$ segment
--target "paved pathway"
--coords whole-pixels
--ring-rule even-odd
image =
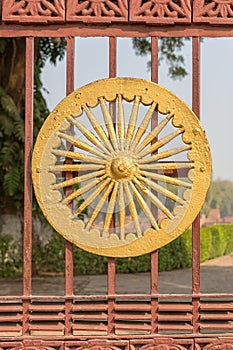
[[[229,255],[214,259],[201,264],[201,292],[206,293],[233,293],[233,252]],[[186,269],[159,273],[159,293],[191,293],[191,269]],[[150,277],[150,273],[140,273],[138,274],[121,274],[117,275],[117,293],[121,294],[130,293],[149,293]],[[75,294],[105,294],[107,289],[107,279],[105,275],[99,276],[75,276],[74,287]],[[64,294],[64,277],[39,277],[33,278],[33,295],[60,295]],[[21,295],[21,279],[0,279],[0,295]]]

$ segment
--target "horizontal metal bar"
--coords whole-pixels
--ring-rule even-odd
[[[97,25],[86,25],[81,23],[65,24],[52,24],[47,27],[39,24],[35,25],[6,24],[2,23],[0,26],[0,37],[29,37],[27,36],[35,37],[70,37],[74,36],[79,37],[155,37],[227,37],[233,37],[233,28],[228,25],[223,25],[219,26],[207,24],[174,25],[166,25],[160,26],[145,24],[122,24],[111,24],[111,26],[105,24]]]
[[[30,331],[35,330],[51,331],[55,331],[60,330],[58,331],[63,331],[65,327],[64,326],[63,324],[51,325],[46,323],[46,324],[42,325],[44,324],[40,324],[34,325],[36,324],[31,324],[29,328],[30,328]]]
[[[177,322],[188,321],[192,321],[193,317],[191,314],[185,315],[181,315],[177,314],[173,315],[169,314],[170,315],[160,315],[159,313],[158,318],[158,322]]]
[[[200,305],[200,309],[201,311],[208,310],[214,311],[217,310],[223,311],[224,310],[229,310],[227,311],[233,310],[233,303],[231,302],[228,303],[219,301],[216,305],[216,303],[207,303],[209,304],[201,303]]]
[[[176,332],[181,331],[188,331],[186,330],[192,331],[193,329],[193,327],[191,325],[187,324],[186,325],[174,324],[160,325],[159,323],[158,328],[159,330],[163,330],[178,331]]]
[[[137,321],[147,321],[151,320],[151,314],[146,314],[142,315],[133,313],[133,314],[128,313],[130,314],[125,314],[123,315],[119,314],[115,314],[115,315],[114,319],[118,321],[132,321],[130,320]]]
[[[93,330],[100,331],[107,331],[107,324],[106,326],[104,325],[98,325],[90,324],[92,325],[88,324],[89,325],[83,324],[73,324],[72,327],[73,330],[88,330],[95,331]]]
[[[50,295],[42,296],[0,296],[0,302],[5,302],[9,303],[11,301],[15,303],[15,301],[20,302],[27,300],[33,302],[39,302],[47,301],[57,302],[55,301],[63,302],[66,300],[72,300],[76,302],[88,300],[100,300],[104,301],[110,299],[121,299],[130,300],[137,299],[137,301],[145,300],[149,302],[152,299],[180,299],[179,302],[182,302],[181,299],[223,299],[225,298],[229,300],[229,303],[232,303],[233,299],[233,294],[221,293],[216,294],[206,293],[202,293],[198,294],[125,294],[103,295],[71,295],[59,296],[55,295],[55,296]]]
[[[63,304],[54,304],[56,305],[50,304],[42,304],[42,303],[37,305],[33,304],[30,304],[29,309],[29,311],[34,312],[38,311],[39,312],[60,312],[65,310],[65,305]]]
[[[73,305],[72,307],[72,311],[75,312],[85,312],[83,311],[89,312],[94,311],[98,312],[103,312],[108,310],[108,305],[106,304],[96,305],[98,304],[85,305],[87,304],[83,305],[82,304],[80,305]]]
[[[0,325],[1,327],[1,323],[21,322],[23,317],[22,315],[9,315],[11,316],[7,315],[7,316],[5,315],[1,317],[0,318]]]
[[[200,324],[200,329],[203,330],[233,330],[233,323],[229,324],[228,322],[228,324],[224,324],[220,323],[221,324]]]
[[[133,332],[134,331],[146,330],[150,331],[151,327],[151,326],[147,324],[143,324],[139,323],[140,324],[134,323],[128,323],[126,324],[115,324],[115,329],[118,330],[131,330],[131,335]]]
[[[151,308],[151,305],[149,304],[132,304],[128,303],[126,304],[116,304],[114,308],[117,311],[137,311],[141,312],[145,311],[146,312],[150,312]]]
[[[161,312],[192,312],[193,310],[193,306],[190,304],[180,303],[176,303],[178,304],[158,304],[158,311]]]
[[[65,315],[63,314],[53,315],[49,314],[45,315],[39,315],[33,314],[31,315],[30,316],[30,321],[35,322],[33,321],[37,322],[35,321],[41,322],[45,321],[50,322],[59,321],[63,321],[65,319]]]
[[[229,313],[225,314],[201,314],[200,316],[200,320],[203,321],[221,321],[219,320],[224,321],[233,321],[233,313]]]
[[[108,317],[107,314],[101,314],[103,315],[99,314],[94,315],[86,314],[79,314],[77,315],[73,315],[71,316],[72,320],[76,321],[77,320],[86,321],[84,322],[93,321],[101,322],[103,321],[107,321]]]

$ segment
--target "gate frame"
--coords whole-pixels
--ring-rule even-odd
[[[89,16],[73,10],[72,0],[52,1],[50,14],[24,12],[24,14],[12,10],[17,1],[2,0],[2,21],[0,25],[0,36],[8,38],[16,36],[26,38],[25,103],[25,160],[24,183],[25,188],[24,207],[24,246],[22,295],[0,297],[0,349],[72,350],[76,349],[149,350],[155,349],[176,350],[193,349],[218,350],[233,350],[233,321],[227,319],[227,313],[233,310],[233,294],[205,294],[200,292],[200,214],[195,220],[192,226],[193,237],[192,244],[192,294],[158,294],[158,252],[151,253],[151,294],[141,296],[143,301],[140,307],[145,314],[149,312],[151,319],[149,328],[140,323],[139,329],[145,331],[142,335],[116,333],[117,325],[115,315],[126,309],[129,315],[135,316],[135,301],[139,295],[116,295],[116,264],[113,258],[108,258],[108,287],[107,294],[103,296],[76,296],[73,292],[73,267],[72,244],[66,241],[65,256],[65,295],[60,297],[48,296],[32,296],[32,190],[30,170],[33,139],[33,103],[34,37],[67,37],[66,84],[66,94],[72,93],[74,86],[74,51],[75,37],[109,37],[109,77],[116,77],[117,37],[151,37],[151,80],[158,83],[158,37],[192,37],[192,109],[200,119],[200,37],[233,37],[233,18],[229,13],[225,14],[220,12],[213,16],[207,8],[208,0],[186,0],[178,4],[176,17],[166,16],[162,13],[146,14],[135,0],[126,1],[122,0],[109,2],[115,4],[115,13],[110,16],[103,13]],[[95,325],[100,332],[93,335],[77,335],[74,321],[78,311],[87,309],[91,314],[91,309],[96,306],[96,301],[106,317],[104,326]],[[213,327],[209,326],[202,322],[202,318],[210,319],[214,312],[219,314]],[[44,326],[37,312],[43,307],[48,325]],[[167,312],[183,319],[183,323],[168,322],[170,317]],[[57,322],[55,326],[49,317],[51,310],[56,312],[54,316]],[[164,0],[174,11],[175,0]],[[4,322],[5,311],[10,314],[9,320],[10,326]],[[220,0],[212,0],[212,6],[220,6]],[[29,5],[37,0],[23,1]],[[150,5],[159,1],[147,0]],[[161,322],[161,316],[170,324]],[[1,331],[10,333],[4,337]],[[44,334],[50,330],[50,336]],[[179,303],[181,297],[185,302]],[[38,324],[33,321],[36,317]],[[171,298],[173,303],[168,303]],[[99,0],[104,4],[105,0]]]

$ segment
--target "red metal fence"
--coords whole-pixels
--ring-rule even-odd
[[[74,287],[72,245],[66,241],[65,268],[65,294],[60,296],[32,296],[32,213],[30,163],[33,139],[33,86],[34,64],[34,37],[67,37],[66,86],[67,95],[74,89],[74,49],[75,37],[109,37],[109,77],[117,76],[116,58],[117,54],[117,37],[151,37],[151,81],[158,82],[158,38],[162,36],[173,37],[192,37],[192,108],[196,115],[200,116],[200,36],[215,37],[233,36],[233,13],[231,1],[192,0],[167,0],[159,1],[119,0],[112,1],[32,0],[28,1],[6,0],[2,2],[2,21],[0,25],[0,37],[26,37],[25,141],[25,186],[24,209],[24,252],[22,294],[17,296],[5,296],[0,298],[0,349],[72,350],[76,349],[149,350],[181,350],[185,349],[226,350],[233,350],[233,294],[203,294],[200,290],[200,220],[199,215],[193,224],[193,241],[192,292],[188,294],[158,294],[158,252],[151,253],[151,272],[150,293],[146,295],[131,294],[121,295],[116,293],[116,264],[114,259],[108,258],[108,286],[106,295],[74,295]]]

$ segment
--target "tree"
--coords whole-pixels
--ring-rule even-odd
[[[203,212],[204,214],[208,214],[209,210],[212,209],[220,209],[221,215],[222,217],[229,216],[233,216],[233,182],[229,180],[222,180],[218,179],[214,181],[212,181],[212,182],[207,195],[205,205],[204,203]]]
[[[23,208],[23,171],[24,163],[23,159],[24,149],[24,97],[25,83],[24,79],[25,73],[25,38],[15,38],[5,39],[1,38],[0,41],[0,145],[0,180],[2,191],[0,198],[0,206],[1,212],[19,210]],[[35,99],[34,106],[34,136],[36,136],[45,118],[49,113],[45,99],[42,93],[44,89],[41,80],[41,73],[47,60],[49,60],[54,64],[65,56],[66,42],[64,38],[35,38],[35,74],[34,95]],[[178,77],[182,77],[187,74],[184,64],[184,58],[180,52],[184,45],[186,39],[178,38],[164,38],[160,40],[160,62],[165,58],[169,66],[169,75],[174,78]],[[140,38],[133,39],[133,44],[136,54],[145,55],[150,52],[150,43],[148,39]]]
[[[5,39],[1,38],[0,41],[0,134],[0,181],[2,189],[0,200],[0,206],[1,212],[7,211],[8,212],[22,209],[23,193],[23,179],[24,157],[24,111],[25,71],[25,38],[19,38]],[[54,40],[49,38],[35,39],[35,73],[34,94],[35,98],[34,105],[34,136],[36,136],[45,118],[49,112],[43,94],[43,88],[41,80],[41,73],[46,61],[49,60],[54,64],[64,56],[66,44],[65,39]]]
[[[171,78],[175,79],[179,78],[180,79],[186,76],[187,72],[185,66],[185,61],[183,53],[182,55],[182,50],[184,47],[186,41],[190,39],[188,38],[161,37],[163,38],[159,38],[159,64],[163,61],[167,62],[168,68],[168,74]],[[150,39],[146,38],[133,38],[133,47],[137,55],[145,56],[151,53],[151,44]],[[152,62],[148,62],[149,67]]]

